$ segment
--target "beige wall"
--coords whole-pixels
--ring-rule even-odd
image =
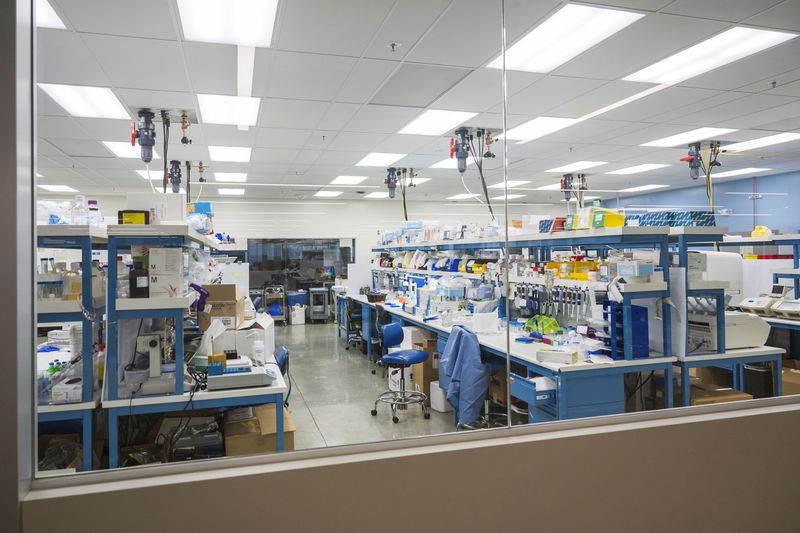
[[[664,531],[799,531],[800,523],[795,509],[799,469],[792,464],[800,442],[800,410],[794,410],[754,416],[750,410],[722,420],[703,416],[684,418],[678,424],[638,429],[629,424],[615,430],[608,426],[598,434],[523,442],[498,437],[492,446],[320,467],[312,461],[303,469],[246,474],[247,469],[231,477],[186,483],[176,476],[172,485],[146,489],[119,490],[114,486],[94,487],[103,493],[77,497],[61,496],[26,502],[23,507],[24,532],[89,531],[137,532],[150,531],[311,531],[499,531],[641,531],[649,533]]]

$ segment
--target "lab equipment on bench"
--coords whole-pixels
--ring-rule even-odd
[[[772,308],[775,304],[784,299],[791,289],[789,286],[774,284],[769,295],[762,295],[755,297],[746,298],[739,303],[739,307],[744,311],[762,315],[768,316],[773,314]]]
[[[777,316],[784,318],[797,320],[800,319],[800,300],[794,299],[785,299],[775,303],[771,308],[772,313]]]
[[[245,356],[239,356],[220,362],[209,362],[208,367],[207,386],[208,390],[217,390],[269,386],[278,376],[278,369],[276,365],[266,365],[255,363],[249,358]]]
[[[725,346],[726,350],[764,346],[770,333],[770,325],[762,318],[754,314],[728,310],[725,314]],[[688,340],[690,353],[698,351],[717,351],[717,316],[712,314],[701,314],[689,313],[688,318]]]

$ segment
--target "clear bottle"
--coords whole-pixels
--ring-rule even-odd
[[[98,226],[102,225],[103,220],[99,208],[97,200],[90,199],[92,200],[88,200],[88,223],[94,226]]]
[[[80,262],[71,263],[71,267],[63,276],[64,298],[66,300],[79,300],[82,292],[82,279],[81,266]]]
[[[253,343],[253,352],[252,354],[253,360],[258,361],[262,363],[266,361],[265,356],[265,345],[263,340],[255,340]]]
[[[129,279],[129,272],[127,267],[123,261],[122,256],[117,256],[117,276],[116,280],[117,294],[117,298],[129,298],[130,294],[129,290],[130,284]]]
[[[76,195],[72,210],[72,224],[77,225],[87,225],[89,222],[89,212],[85,197],[82,195]]]

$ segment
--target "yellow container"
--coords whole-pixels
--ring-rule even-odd
[[[593,208],[592,213],[592,221],[591,228],[612,227],[622,227],[625,223],[625,216],[613,210],[602,208]]]

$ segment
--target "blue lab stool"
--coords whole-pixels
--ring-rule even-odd
[[[426,405],[427,397],[424,393],[415,391],[407,391],[405,387],[405,369],[412,365],[426,361],[429,357],[426,351],[410,349],[397,351],[383,355],[379,362],[383,365],[390,368],[399,368],[401,373],[399,391],[386,391],[379,396],[375,403],[374,408],[371,412],[372,416],[377,416],[377,408],[379,403],[388,403],[391,407],[393,423],[398,423],[397,410],[406,410],[409,404],[420,404],[425,419],[430,419],[430,414]],[[402,326],[396,323],[390,323],[383,326],[382,331],[384,348],[398,347],[402,342],[404,337]]]

